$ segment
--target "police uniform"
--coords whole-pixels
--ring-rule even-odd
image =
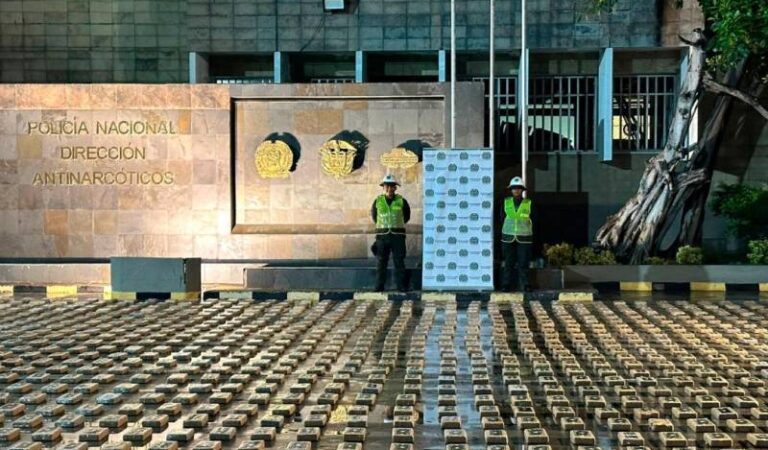
[[[533,234],[533,224],[531,219],[532,201],[527,198],[516,198],[510,195],[504,199],[503,210],[504,217],[502,229],[502,252],[504,265],[502,273],[501,287],[505,290],[511,290],[515,288],[519,290],[526,290],[530,289],[528,273],[532,252]]]
[[[405,268],[406,244],[405,224],[410,220],[410,207],[407,201],[397,193],[389,200],[383,193],[374,200],[371,210],[371,215],[376,227],[376,244],[377,268],[376,291],[383,291],[386,283],[388,262],[391,253],[395,270],[395,282],[398,290],[406,290]]]

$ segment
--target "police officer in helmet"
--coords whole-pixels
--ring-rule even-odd
[[[501,244],[502,248],[503,264],[501,286],[504,291],[519,290],[530,291],[528,272],[532,253],[533,233],[533,223],[531,218],[532,210],[532,200],[522,197],[526,188],[521,177],[516,176],[511,179],[502,207],[503,220]]]
[[[376,227],[376,237],[377,275],[375,291],[383,291],[386,283],[388,262],[391,253],[395,270],[395,280],[398,291],[407,291],[405,272],[406,240],[405,224],[409,222],[411,212],[409,204],[403,197],[396,193],[399,184],[392,175],[385,175],[380,184],[384,192],[374,200],[371,210],[371,215]]]

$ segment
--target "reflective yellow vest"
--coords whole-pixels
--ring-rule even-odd
[[[502,242],[513,242],[532,243],[533,228],[530,216],[532,203],[530,199],[523,199],[517,209],[513,197],[506,197],[504,204],[505,218],[502,229]]]
[[[376,202],[377,215],[376,220],[376,234],[386,234],[390,233],[397,234],[405,234],[405,229],[404,216],[403,212],[404,202],[403,198],[399,195],[395,194],[394,198],[390,204],[388,204],[385,195],[378,196]]]

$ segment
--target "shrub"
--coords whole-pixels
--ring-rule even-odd
[[[609,250],[596,250],[591,247],[584,247],[576,250],[575,255],[576,264],[583,265],[607,265],[616,264],[616,260],[614,254]]]
[[[751,186],[742,184],[720,184],[713,194],[709,205],[715,215],[726,217],[729,231],[738,237],[749,239],[761,239],[768,238],[768,188]]]
[[[573,264],[574,256],[574,248],[572,244],[566,243],[561,243],[553,245],[544,245],[544,253],[549,266],[554,267],[561,267]]]
[[[763,265],[768,264],[768,239],[763,239],[761,240],[755,240],[749,241],[748,246],[748,250],[747,259],[750,264],[759,264]]]
[[[679,248],[676,255],[676,263],[683,265],[699,265],[703,264],[704,259],[702,249],[699,247],[694,247],[685,245]]]
[[[666,265],[671,263],[673,262],[662,257],[654,256],[650,256],[645,259],[644,264],[651,265]]]

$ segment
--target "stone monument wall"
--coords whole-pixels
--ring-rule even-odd
[[[34,257],[193,256],[209,259],[310,259],[369,257],[368,247],[374,237],[368,214],[380,180],[388,170],[403,180],[402,193],[410,200],[413,210],[408,246],[413,255],[420,250],[421,199],[420,162],[408,168],[386,168],[381,157],[400,146],[419,154],[420,146],[444,147],[450,139],[448,86],[436,84],[351,84],[347,85],[0,85],[0,258]],[[460,113],[456,140],[459,146],[481,146],[483,134],[483,96],[480,84],[460,83],[457,96]],[[345,142],[355,147],[351,166],[338,166],[348,151]],[[387,165],[401,160],[390,156]],[[288,169],[281,157],[291,159]]]

